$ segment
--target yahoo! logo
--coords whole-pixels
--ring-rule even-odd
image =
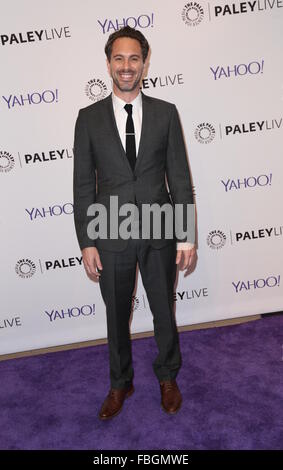
[[[46,311],[46,309],[44,313],[49,317],[50,322],[52,322],[58,319],[73,318],[80,317],[87,317],[93,315],[95,315],[95,304],[88,304],[81,306],[69,307],[65,309],[61,308],[62,309],[54,309],[50,311]]]
[[[261,278],[250,280],[246,280],[244,281],[240,280],[236,282],[232,282],[232,284],[234,288],[236,293],[239,293],[243,291],[247,291],[265,288],[266,287],[280,287],[280,275],[276,275],[278,276],[270,276],[266,278]]]
[[[260,61],[253,61],[247,64],[243,63],[237,65],[229,66],[231,65],[226,66],[222,66],[218,65],[217,67],[210,67],[210,69],[213,74],[214,80],[220,79],[224,77],[225,78],[238,77],[248,75],[256,75],[260,73],[263,73],[264,59]]]
[[[97,20],[101,28],[102,28],[103,34],[107,33],[110,31],[116,31],[126,26],[129,26],[133,28],[138,28],[144,29],[149,27],[153,27],[154,19],[154,13],[148,14],[142,14],[137,17],[131,16],[126,18],[118,19],[106,19],[101,21]]]
[[[36,92],[24,94],[16,95],[10,95],[6,97],[2,95],[3,100],[4,100],[8,107],[10,109],[16,106],[20,106],[21,107],[27,104],[30,105],[35,105],[43,103],[51,104],[50,103],[58,102],[58,89],[54,90],[45,90],[42,92]]]
[[[251,188],[268,186],[269,185],[271,186],[272,177],[272,173],[268,174],[264,174],[257,176],[253,176],[245,177],[241,179],[239,178],[235,179],[221,180],[221,182],[225,188],[225,192],[227,192],[233,190],[237,190]]]
[[[66,215],[73,214],[73,204],[71,203],[66,203],[63,205],[56,205],[50,206],[46,208],[42,207],[43,208],[37,208],[33,207],[32,209],[25,209],[28,215],[30,220],[33,221],[36,219],[40,219],[53,216],[59,216],[64,214]]]

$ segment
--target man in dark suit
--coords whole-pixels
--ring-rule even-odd
[[[196,258],[194,234],[194,219],[187,216],[189,212],[183,211],[184,220],[191,229],[182,237],[174,235],[171,239],[165,234],[165,220],[161,216],[161,235],[157,239],[151,234],[146,240],[142,235],[143,220],[138,218],[139,237],[124,238],[118,233],[117,237],[111,236],[108,230],[106,238],[95,238],[95,229],[91,226],[95,212],[89,209],[94,203],[103,205],[107,210],[107,227],[111,226],[111,197],[116,196],[118,200],[116,217],[125,203],[135,204],[140,217],[143,204],[168,204],[171,208],[177,204],[193,207],[193,195],[184,142],[177,110],[174,104],[145,95],[139,90],[149,48],[148,42],[142,33],[127,26],[110,35],[105,48],[108,70],[113,82],[113,91],[108,97],[79,111],[75,131],[74,154],[74,215],[76,231],[86,272],[90,279],[99,282],[106,309],[111,388],[98,414],[101,419],[110,419],[121,411],[124,400],[134,392],[130,333],[129,326],[137,262],[139,267],[153,317],[154,331],[159,353],[153,364],[153,368],[160,385],[162,408],[168,413],[174,414],[181,408],[182,396],[176,381],[176,377],[181,366],[181,357],[178,334],[173,311],[173,299],[177,265],[183,270],[190,269]],[[169,187],[167,192],[166,179]]]

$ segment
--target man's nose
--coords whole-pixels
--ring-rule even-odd
[[[125,58],[123,63],[123,67],[126,69],[130,68],[130,64],[129,59]]]

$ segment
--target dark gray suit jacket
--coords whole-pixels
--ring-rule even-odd
[[[80,110],[76,121],[74,147],[74,177],[73,181],[74,201],[74,218],[77,237],[81,249],[92,246],[111,251],[122,251],[126,246],[128,241],[122,238],[114,239],[90,239],[87,232],[88,223],[95,217],[87,215],[88,207],[95,202],[103,204],[109,209],[110,195],[117,195],[119,199],[119,207],[125,203],[137,203],[140,208],[142,203],[151,204],[155,203],[162,204],[166,203],[175,204],[193,204],[193,195],[183,136],[177,110],[175,105],[160,99],[149,97],[142,92],[142,125],[140,141],[135,169],[134,173],[129,163],[120,138],[114,114],[111,94],[104,99]],[[193,237],[177,238],[174,233],[173,239],[165,239],[164,232],[164,225],[162,225],[161,238],[157,239],[150,238],[149,243],[156,248],[160,248],[169,243],[178,241],[195,243]],[[186,211],[184,211],[184,229],[186,222]],[[166,186],[165,175],[168,183],[169,193]]]

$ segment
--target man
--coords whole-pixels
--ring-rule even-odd
[[[160,385],[162,407],[167,413],[174,414],[181,408],[182,396],[175,379],[181,366],[181,356],[177,329],[173,312],[173,293],[177,264],[182,270],[190,268],[197,257],[193,238],[183,237],[179,239],[175,236],[169,240],[164,234],[164,222],[160,239],[125,238],[119,237],[96,238],[90,235],[89,222],[93,219],[87,211],[93,203],[101,203],[110,211],[110,196],[118,196],[119,209],[126,203],[136,204],[139,209],[146,203],[193,205],[192,188],[180,123],[175,105],[146,95],[139,90],[149,48],[148,42],[142,33],[127,26],[110,35],[105,48],[108,71],[113,81],[113,92],[106,98],[80,110],[76,123],[74,149],[74,214],[76,230],[86,272],[90,279],[100,283],[100,288],[106,307],[108,345],[109,349],[111,388],[98,414],[102,420],[111,418],[121,411],[124,400],[134,392],[131,347],[129,325],[137,262],[139,267],[153,317],[154,331],[159,353],[152,366]],[[165,176],[168,182],[170,198],[165,183]]]

